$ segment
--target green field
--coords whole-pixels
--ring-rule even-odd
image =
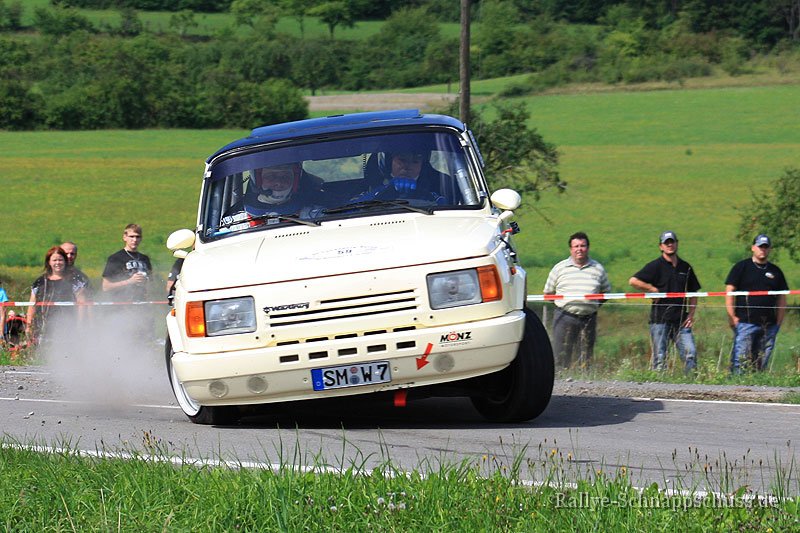
[[[585,230],[592,239],[592,254],[607,266],[615,291],[627,291],[626,280],[646,261],[657,255],[657,236],[664,228],[674,229],[681,239],[680,253],[695,266],[705,290],[720,290],[732,262],[747,255],[746,246],[735,239],[740,207],[747,204],[753,191],[764,191],[785,167],[800,165],[800,131],[793,103],[800,102],[800,86],[543,96],[527,98],[532,124],[562,151],[561,173],[570,186],[564,195],[546,193],[540,202],[526,202],[519,216],[522,232],[518,237],[522,257],[531,274],[531,293],[541,286],[551,265],[567,254],[565,240],[572,231]],[[0,266],[17,267],[37,265],[45,247],[69,238],[81,244],[81,266],[98,275],[105,257],[119,245],[121,228],[132,220],[145,226],[144,249],[164,264],[170,257],[159,246],[174,228],[193,225],[203,159],[223,144],[242,135],[244,131],[150,131],[0,132],[4,173],[3,245],[0,249]],[[787,256],[776,256],[793,287],[800,286],[800,270]]]
[[[627,279],[647,261],[658,256],[658,235],[666,228],[676,231],[681,241],[679,253],[693,264],[705,290],[724,290],[724,279],[733,261],[749,256],[748,246],[735,238],[740,217],[738,209],[748,204],[753,192],[764,192],[786,167],[800,165],[800,137],[794,105],[800,101],[800,86],[542,96],[525,100],[532,115],[530,123],[562,150],[562,176],[570,183],[566,195],[546,195],[520,218],[523,230],[534,234],[522,239],[522,257],[531,268],[533,287],[538,287],[552,264],[567,253],[566,240],[571,232],[584,229],[592,238],[592,254],[606,265],[615,291],[628,291]],[[792,288],[800,286],[800,270],[786,255],[772,258],[782,265]]]
[[[796,128],[800,85],[551,95],[523,99],[531,112],[530,123],[562,152],[561,173],[569,185],[566,194],[545,193],[538,204],[529,198],[517,215],[522,231],[517,237],[520,255],[529,272],[529,294],[539,293],[552,264],[567,256],[566,238],[575,231],[586,231],[592,239],[592,255],[607,267],[614,292],[630,292],[627,279],[658,254],[657,237],[663,229],[675,230],[681,239],[679,253],[695,267],[704,290],[723,291],[725,277],[733,262],[749,256],[748,246],[735,238],[741,207],[747,204],[754,192],[763,193],[786,167],[800,165],[800,128]],[[68,239],[80,244],[79,266],[98,279],[107,256],[122,246],[121,231],[131,221],[144,226],[142,250],[153,258],[157,270],[164,276],[173,260],[162,244],[173,229],[194,226],[203,159],[224,143],[244,135],[244,131],[150,130],[146,131],[48,132],[1,133],[4,203],[0,220],[3,236],[0,251],[0,275],[12,299],[27,299],[29,283],[39,274],[45,249]],[[609,320],[629,322],[643,338],[631,341],[633,332],[609,328],[625,337],[616,339],[610,330],[604,339],[602,322],[599,349],[617,353],[647,351],[645,302],[609,303],[605,309],[626,307],[634,313]],[[701,300],[700,318],[715,328],[703,342],[717,367],[725,363],[715,355],[729,349],[722,298]],[[800,355],[800,342],[793,314],[779,341],[775,359],[780,368],[793,366]],[[800,269],[785,253],[772,257],[782,267],[792,288],[800,287]],[[797,307],[798,297],[789,297],[790,305]]]
[[[188,36],[211,36],[222,30],[232,27],[246,35],[253,31],[249,26],[235,26],[235,17],[228,13],[205,13],[195,12],[194,19],[198,26],[188,29]],[[337,27],[334,34],[335,39],[350,40],[358,40],[365,39],[380,32],[385,21],[371,20],[369,21],[358,21],[353,28]],[[170,20],[174,13],[169,12],[137,11],[137,15],[147,32],[162,33],[173,31],[170,27]],[[80,9],[79,12],[90,20],[93,25],[98,28],[120,26],[120,12],[114,9],[104,10]],[[329,28],[314,17],[305,17],[303,37],[313,38],[329,37]],[[51,7],[50,0],[27,0],[23,3],[24,9],[22,23],[29,26],[34,23],[34,9],[42,7]],[[276,32],[299,37],[301,33],[298,21],[292,17],[281,17],[276,27]],[[443,36],[450,38],[459,38],[459,23],[440,23],[439,26]]]

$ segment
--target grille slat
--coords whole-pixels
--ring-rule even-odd
[[[412,289],[379,294],[368,294],[322,301],[313,309],[302,311],[293,310],[286,313],[272,313],[268,315],[268,327],[277,328],[308,323],[317,323],[357,317],[372,316],[403,311],[415,311],[418,307],[416,291]]]

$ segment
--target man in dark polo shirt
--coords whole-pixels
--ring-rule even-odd
[[[662,370],[666,369],[666,356],[670,339],[676,345],[681,359],[685,365],[685,372],[690,373],[696,366],[696,349],[692,331],[697,302],[697,297],[654,298],[649,319],[653,354],[652,361],[653,370]],[[678,256],[678,239],[673,231],[665,231],[660,236],[659,245],[661,256],[647,264],[629,280],[630,285],[639,290],[650,293],[675,292],[694,292],[700,290],[700,284],[691,265]]]
[[[730,325],[734,330],[734,341],[731,358],[731,373],[740,374],[742,366],[766,371],[777,335],[785,315],[786,295],[781,295],[747,296],[726,296],[726,307]],[[767,260],[772,247],[770,238],[762,233],[755,238],[751,247],[752,257],[736,263],[732,268],[726,279],[726,292],[739,291],[779,291],[788,290],[788,285],[781,269]],[[742,359],[747,355],[747,360]]]

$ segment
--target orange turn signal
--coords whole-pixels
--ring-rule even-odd
[[[483,302],[497,301],[502,299],[502,288],[496,268],[493,264],[488,266],[478,267],[477,269]]]
[[[186,305],[186,325],[187,335],[190,337],[204,337],[206,332],[205,327],[204,306],[204,302],[188,302]]]

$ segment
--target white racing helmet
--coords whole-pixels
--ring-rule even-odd
[[[256,208],[283,204],[289,201],[298,188],[301,169],[300,164],[287,164],[256,169],[252,174],[250,187],[248,191],[249,205]]]

